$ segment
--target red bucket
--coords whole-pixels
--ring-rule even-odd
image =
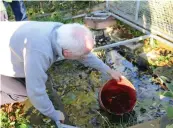
[[[128,112],[132,111],[135,105],[136,101],[136,91],[133,85],[125,78],[124,77],[121,81],[117,82],[116,80],[112,79],[107,82],[101,89],[99,93],[99,102],[101,106],[104,110],[117,115],[121,115]]]

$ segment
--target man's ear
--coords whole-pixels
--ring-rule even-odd
[[[72,53],[68,50],[66,49],[64,50],[63,51],[63,56],[66,57],[70,57]]]
[[[90,51],[93,49],[94,45],[94,39],[91,38],[87,36],[85,36],[85,48]]]
[[[68,56],[68,50],[63,50],[63,56],[66,57]]]

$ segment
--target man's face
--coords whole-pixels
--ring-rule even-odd
[[[65,59],[77,60],[81,59],[85,59],[85,57],[91,52],[89,51],[88,51],[85,53],[81,55],[79,55],[73,52],[71,52],[68,50],[64,49],[63,52],[63,56],[64,54]]]

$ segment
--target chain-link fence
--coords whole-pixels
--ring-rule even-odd
[[[142,1],[138,0],[132,1],[116,0],[118,1],[107,1],[108,9],[115,14],[116,14],[135,23],[136,24],[149,30],[155,30],[164,34],[172,38],[173,38],[173,0],[148,0]]]

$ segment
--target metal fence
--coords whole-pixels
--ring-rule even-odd
[[[116,0],[118,1],[107,1],[107,9],[111,11],[111,12],[124,18],[146,29],[153,31],[157,33],[161,33],[164,35],[173,39],[173,0],[148,0],[142,1],[138,0],[132,1],[120,0]]]

